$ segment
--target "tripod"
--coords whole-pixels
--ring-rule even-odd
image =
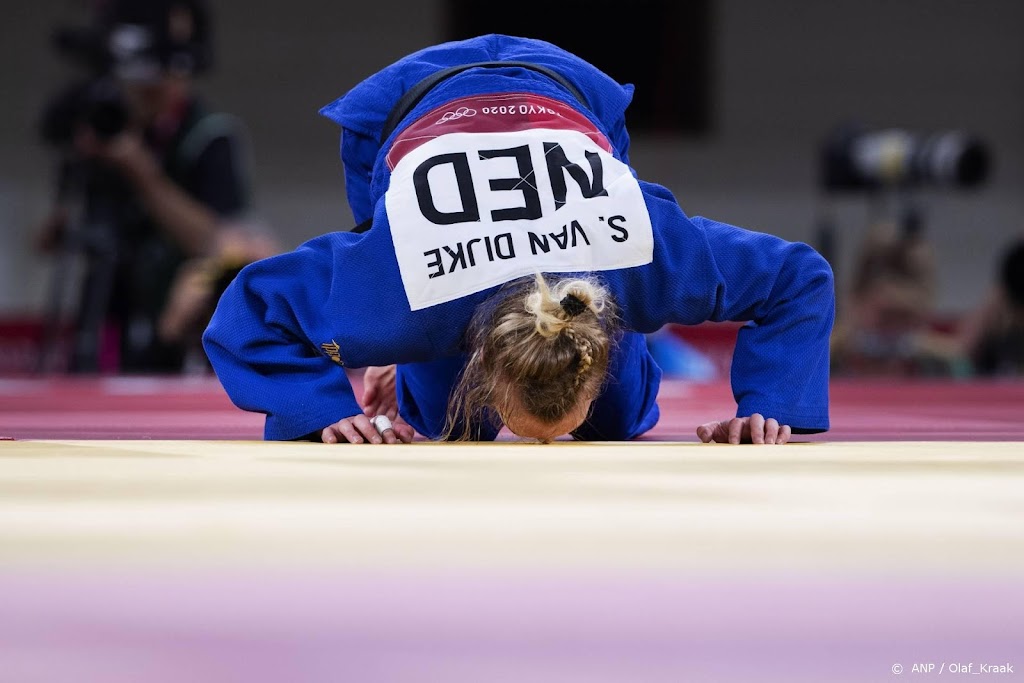
[[[66,370],[73,373],[94,373],[100,371],[100,348],[103,329],[111,303],[118,261],[118,230],[121,218],[120,180],[110,171],[80,160],[64,160],[57,195],[62,204],[71,206],[70,219],[59,244],[59,248],[48,286],[46,312],[37,367],[38,372],[43,374],[60,370],[63,364],[58,353],[64,325],[64,303],[75,282],[72,276],[77,259],[84,258],[85,270],[80,282],[78,305],[71,331],[70,350]]]

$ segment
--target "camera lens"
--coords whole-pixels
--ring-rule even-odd
[[[926,133],[901,129],[888,129],[871,131],[847,127],[836,131],[824,144],[822,177],[824,186],[830,190],[855,189],[870,189],[888,186],[913,186],[922,185],[956,188],[967,188],[979,186],[987,179],[990,165],[990,154],[986,145],[977,137],[962,131],[945,131]]]
[[[85,118],[87,125],[93,129],[97,136],[104,140],[108,140],[123,131],[128,123],[129,114],[120,89],[112,81],[105,79],[95,83],[90,90]]]
[[[968,187],[979,185],[987,176],[988,166],[988,156],[985,148],[980,141],[960,132],[945,132],[926,137],[919,151],[921,180],[940,185]]]

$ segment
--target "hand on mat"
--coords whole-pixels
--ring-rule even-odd
[[[364,443],[379,444],[383,443],[390,444],[402,442],[409,443],[413,441],[414,429],[398,416],[391,421],[393,429],[387,429],[380,435],[369,417],[365,415],[356,415],[344,418],[322,430],[321,436],[322,442],[331,444],[345,442],[357,444]]]
[[[364,387],[362,401],[364,408],[364,414],[370,417],[382,414],[393,420],[398,416],[398,410],[396,390],[396,365],[391,365],[382,367],[367,367],[362,378]]]
[[[697,427],[697,434],[703,443],[723,443],[786,444],[791,436],[791,427],[787,425],[780,425],[776,419],[772,418],[765,419],[761,414],[755,413],[749,417],[738,417],[726,420],[707,423]]]

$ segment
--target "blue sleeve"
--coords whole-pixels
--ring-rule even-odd
[[[738,334],[731,369],[732,388],[738,407],[737,416],[748,416],[756,412],[791,426],[795,433],[812,433],[828,430],[829,345],[835,314],[835,294],[832,271],[827,261],[809,245],[751,231],[700,217],[691,220],[703,232],[716,275],[707,318],[713,321],[747,321]]]
[[[610,283],[627,327],[644,333],[653,332],[668,324],[696,325],[708,321],[745,321],[737,337],[731,369],[732,386],[740,417],[757,412],[791,426],[798,433],[820,432],[829,429],[829,346],[835,312],[835,294],[832,272],[828,262],[809,245],[703,218],[686,216],[670,191],[662,186],[641,181],[655,233],[654,261],[648,266],[623,270]]]
[[[244,268],[223,294],[203,338],[204,348],[218,377],[234,404],[241,409],[266,414],[265,440],[291,440],[311,434],[341,419],[362,412],[343,366],[330,359],[330,349],[321,349],[314,332],[324,304],[324,292],[330,291],[331,263],[327,253],[309,248],[300,249],[259,261]]]

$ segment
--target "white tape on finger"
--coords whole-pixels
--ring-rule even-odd
[[[387,430],[393,429],[393,426],[390,420],[387,416],[382,414],[374,417],[371,421],[378,433],[382,435]]]

